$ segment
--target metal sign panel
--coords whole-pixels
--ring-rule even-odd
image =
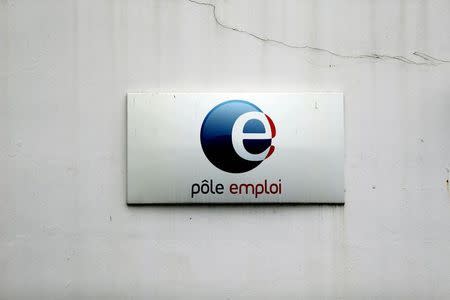
[[[164,203],[344,203],[344,128],[343,95],[339,93],[251,93],[228,94],[184,93],[167,94],[129,93],[127,101],[127,204]]]

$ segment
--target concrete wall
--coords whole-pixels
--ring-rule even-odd
[[[346,0],[262,1],[216,0],[216,21],[211,7],[183,0],[28,1],[0,0],[0,299],[60,299],[64,298],[197,299],[389,298],[450,299],[450,195],[448,183],[450,164],[450,63],[443,62],[450,59],[450,2],[446,0]],[[127,207],[125,203],[125,96],[128,91],[341,91],[345,92],[346,152],[346,206],[201,206]],[[297,48],[304,45],[323,49]],[[255,35],[235,31],[231,26]]]

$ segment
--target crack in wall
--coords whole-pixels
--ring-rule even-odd
[[[307,45],[308,44],[302,45],[292,44],[284,41],[275,39],[258,34],[226,24],[218,18],[216,11],[217,8],[215,4],[207,2],[203,2],[194,0],[186,0],[191,3],[210,8],[211,10],[216,24],[225,29],[244,34],[263,42],[272,43],[280,45],[288,48],[309,50],[314,52],[327,53],[338,58],[349,59],[362,59],[385,60],[391,60],[413,65],[435,66],[444,63],[450,63],[450,60],[437,58],[425,53],[417,51],[412,52],[411,55],[420,59],[421,60],[415,60],[404,56],[373,53],[354,55],[343,54],[324,48]]]

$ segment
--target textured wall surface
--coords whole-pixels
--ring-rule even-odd
[[[217,299],[370,298],[450,299],[450,193],[448,183],[450,168],[450,62],[450,2],[446,0],[345,0],[263,1],[216,0],[213,7],[184,0],[24,1],[0,0],[0,299],[124,298],[137,299]],[[190,206],[127,207],[125,201],[125,94],[142,90],[161,91],[285,91],[343,91],[345,95],[346,159],[346,206]]]

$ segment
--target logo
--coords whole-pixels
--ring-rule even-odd
[[[213,108],[206,116],[203,122],[201,129],[200,136],[202,148],[209,161],[218,168],[229,173],[242,173],[252,170],[260,164],[274,152],[275,148],[272,144],[272,140],[275,136],[276,132],[275,126],[270,117],[265,114],[256,106],[249,102],[241,100],[230,100],[222,103]]]

